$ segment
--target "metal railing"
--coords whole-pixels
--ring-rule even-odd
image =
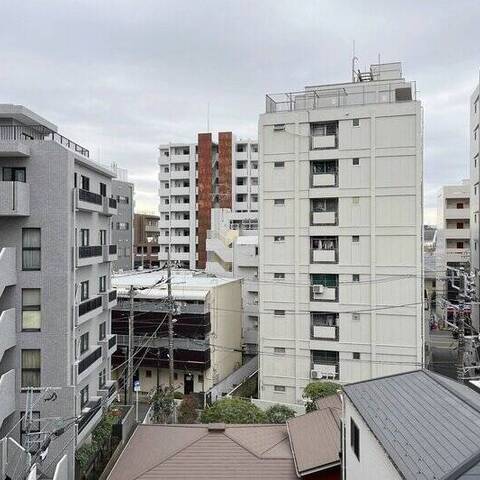
[[[114,347],[117,343],[117,335],[113,335],[108,341],[108,348],[109,350]]]
[[[79,304],[79,316],[81,316],[93,310],[102,306],[102,298],[103,297],[99,296],[85,301]]]
[[[46,127],[41,125],[0,125],[0,141],[31,141],[35,140],[46,141],[53,141],[88,158],[89,158],[89,150],[58,133],[53,131]]]
[[[117,291],[115,290],[111,290],[108,294],[108,301],[110,302],[114,301],[117,297]]]
[[[202,351],[208,350],[210,347],[209,339],[198,339],[182,337],[174,338],[174,345],[175,349],[185,350]],[[168,348],[168,337],[163,337],[151,338],[148,336],[143,336],[135,335],[133,340],[134,342],[134,346],[140,346],[144,345],[151,348]],[[117,344],[124,346],[128,345],[128,335],[117,335]]]
[[[109,245],[109,253],[110,255],[114,255],[117,254],[117,245],[115,244],[111,244],[113,245]]]
[[[79,249],[79,258],[88,258],[98,256],[102,256],[102,246],[80,246]]]
[[[99,411],[98,407],[101,403],[101,399],[97,399],[99,400],[88,402],[86,406],[83,408],[88,407],[89,411],[84,414],[83,414],[78,423],[78,432],[81,432],[85,427],[98,412]]]
[[[79,200],[99,205],[102,205],[102,199],[103,197],[99,194],[85,190],[81,189],[79,189]]]
[[[103,347],[99,346],[95,349],[97,350],[92,351],[89,355],[80,361],[78,365],[78,374],[82,373],[88,368],[97,360],[102,357],[101,356],[102,352],[102,348]]]

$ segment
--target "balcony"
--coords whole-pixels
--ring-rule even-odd
[[[190,219],[178,219],[172,218],[171,223],[171,228],[189,228],[190,226]],[[164,221],[167,225],[162,228],[169,228],[170,226],[169,221]],[[162,221],[162,226],[164,225]]]
[[[173,212],[189,212],[190,210],[190,203],[186,203],[180,202],[182,203],[170,203],[170,210]]]
[[[117,201],[115,198],[111,197],[107,198],[108,197],[104,197],[104,213],[109,216],[117,215]]]
[[[190,187],[180,187],[172,186],[170,190],[171,190],[171,195],[174,196],[190,196]]]
[[[321,340],[338,341],[339,337],[338,314],[334,313],[326,312],[311,312],[311,339]]]
[[[78,188],[77,187],[75,196],[76,202],[76,208],[82,211],[91,212],[104,213],[104,204],[103,197],[99,194]]]
[[[334,249],[330,250],[316,249],[317,250],[312,250],[312,263],[336,263],[337,261],[337,251]]]
[[[21,217],[30,215],[30,184],[22,182],[0,181],[0,217],[4,216]]]
[[[339,376],[339,371],[338,364],[322,363],[312,363],[311,379],[338,380]]]
[[[338,275],[334,274],[311,274],[311,301],[338,301]]]
[[[468,208],[459,209],[453,208],[448,208],[446,209],[445,210],[445,219],[448,220],[460,220],[469,219],[470,217],[470,209]]]
[[[337,148],[337,135],[316,135],[311,137],[311,150],[322,149],[332,149]]]
[[[117,292],[115,289],[108,292],[107,296],[108,304],[108,309],[110,309],[116,306],[117,304]]]
[[[77,362],[77,384],[81,383],[83,380],[100,366],[102,362],[102,346],[98,346],[91,350],[88,354],[84,355],[82,359]]]
[[[170,242],[168,243],[175,245],[189,245],[190,243],[190,236],[188,235],[171,235],[170,238]]]
[[[144,227],[144,231],[149,233],[153,232],[154,233],[158,233],[160,228],[159,225],[160,224],[151,225],[153,224],[146,224]]]
[[[445,231],[445,238],[448,239],[470,239],[470,230],[469,228],[457,229],[451,228],[447,228]]]
[[[446,251],[446,262],[458,262],[462,263],[469,262],[470,260],[470,250],[466,248],[459,249],[457,248],[447,248]]]
[[[312,335],[314,339],[337,340],[338,340],[338,327],[336,326],[313,326],[313,335]]]
[[[312,187],[334,187],[338,185],[338,177],[336,173],[323,173],[321,174],[312,174]]]
[[[242,185],[235,185],[235,193],[240,194],[248,194],[248,185],[246,184]]]
[[[16,258],[16,247],[5,247],[0,249],[0,298],[3,293],[4,289],[9,286],[15,285],[17,281]]]
[[[77,307],[78,311],[77,316],[77,326],[97,316],[103,311],[103,307],[102,296],[98,296],[91,299],[89,299],[81,303]]]
[[[80,419],[78,422],[78,430],[77,443],[80,444],[90,433],[103,416],[102,401],[102,397],[92,396],[86,406],[82,410]]]
[[[311,211],[311,225],[337,225],[337,211]]]
[[[5,352],[16,345],[16,331],[15,324],[16,326],[15,311],[16,313],[15,307],[7,310],[0,312],[0,361],[1,361]]]
[[[96,246],[82,246],[78,247],[77,267],[81,267],[94,264],[101,263],[104,261],[103,256],[103,250],[101,245]]]
[[[189,179],[190,175],[190,170],[181,170],[177,171],[175,170],[171,170],[170,175],[170,179],[172,180],[176,180]]]
[[[235,176],[236,178],[241,177],[245,177],[246,179],[249,175],[248,174],[248,169],[245,165],[245,168],[236,168],[235,171]]]
[[[117,256],[117,247],[116,243],[111,245],[105,245],[101,248],[103,248],[103,261],[105,262],[109,262],[116,261],[118,257]]]
[[[38,125],[0,125],[0,156],[29,156],[30,152],[28,143],[31,141],[53,141],[85,157],[89,158],[89,152],[88,150],[56,132],[44,126]]]
[[[98,392],[98,396],[102,396],[103,404],[107,407],[114,401],[117,395],[117,382],[113,380],[110,380],[105,383],[105,385],[100,388]]]
[[[0,403],[0,428],[4,420],[16,411],[15,398],[15,370],[13,369],[0,376],[0,398],[2,399]]]

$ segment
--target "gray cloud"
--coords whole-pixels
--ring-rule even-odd
[[[2,2],[0,68],[1,101],[25,104],[60,126],[62,132],[90,149],[94,157],[105,163],[116,162],[130,171],[130,178],[136,183],[138,207],[151,210],[156,208],[157,145],[172,140],[187,141],[206,128],[207,103],[210,103],[212,131],[232,129],[238,136],[255,137],[259,113],[264,109],[264,93],[303,89],[304,85],[348,80],[353,38],[361,65],[376,62],[378,53],[384,61],[403,61],[405,77],[415,80],[425,109],[425,194],[426,220],[432,221],[438,187],[443,184],[456,182],[465,177],[468,157],[468,103],[470,94],[478,80],[478,23],[480,4],[474,0],[447,1],[443,0],[405,1],[399,4],[381,1],[205,0],[200,1],[122,0],[109,1],[23,0],[21,9],[13,2]]]

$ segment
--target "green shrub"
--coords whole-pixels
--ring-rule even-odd
[[[238,398],[226,398],[217,401],[211,406],[204,410],[201,416],[201,423],[217,423],[240,424],[268,423],[265,413],[256,406],[248,401]]]
[[[190,395],[186,395],[183,399],[179,406],[177,411],[178,423],[186,424],[190,424],[195,423],[198,417],[198,413],[197,411],[198,405],[196,399]]]
[[[284,405],[277,404],[268,408],[265,412],[267,419],[267,423],[280,424],[286,423],[287,420],[295,417],[296,412],[292,409]]]
[[[337,383],[325,381],[325,382],[316,381],[308,384],[304,389],[302,396],[307,402],[306,405],[306,411],[309,412],[316,410],[316,406],[315,401],[321,398],[336,394],[337,391],[341,389],[341,385],[337,384]]]

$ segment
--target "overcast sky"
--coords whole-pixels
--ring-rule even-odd
[[[60,132],[90,149],[93,158],[105,163],[115,162],[129,170],[129,179],[135,183],[138,210],[157,211],[157,145],[171,141],[194,141],[197,132],[206,130],[207,106],[210,102],[210,131],[231,130],[239,137],[256,137],[258,115],[264,109],[264,93],[299,90],[308,85],[349,80],[353,39],[361,67],[377,62],[379,53],[382,61],[402,61],[405,78],[417,81],[417,90],[425,109],[425,222],[435,222],[436,192],[440,185],[458,182],[467,175],[468,147],[468,99],[478,80],[480,61],[478,35],[480,2],[473,0],[452,1],[432,0],[392,2],[381,1],[259,0],[194,0],[186,1],[136,0],[84,1],[62,0],[24,0],[20,2],[2,1],[0,23],[0,103],[17,103],[25,105],[58,125]]]

